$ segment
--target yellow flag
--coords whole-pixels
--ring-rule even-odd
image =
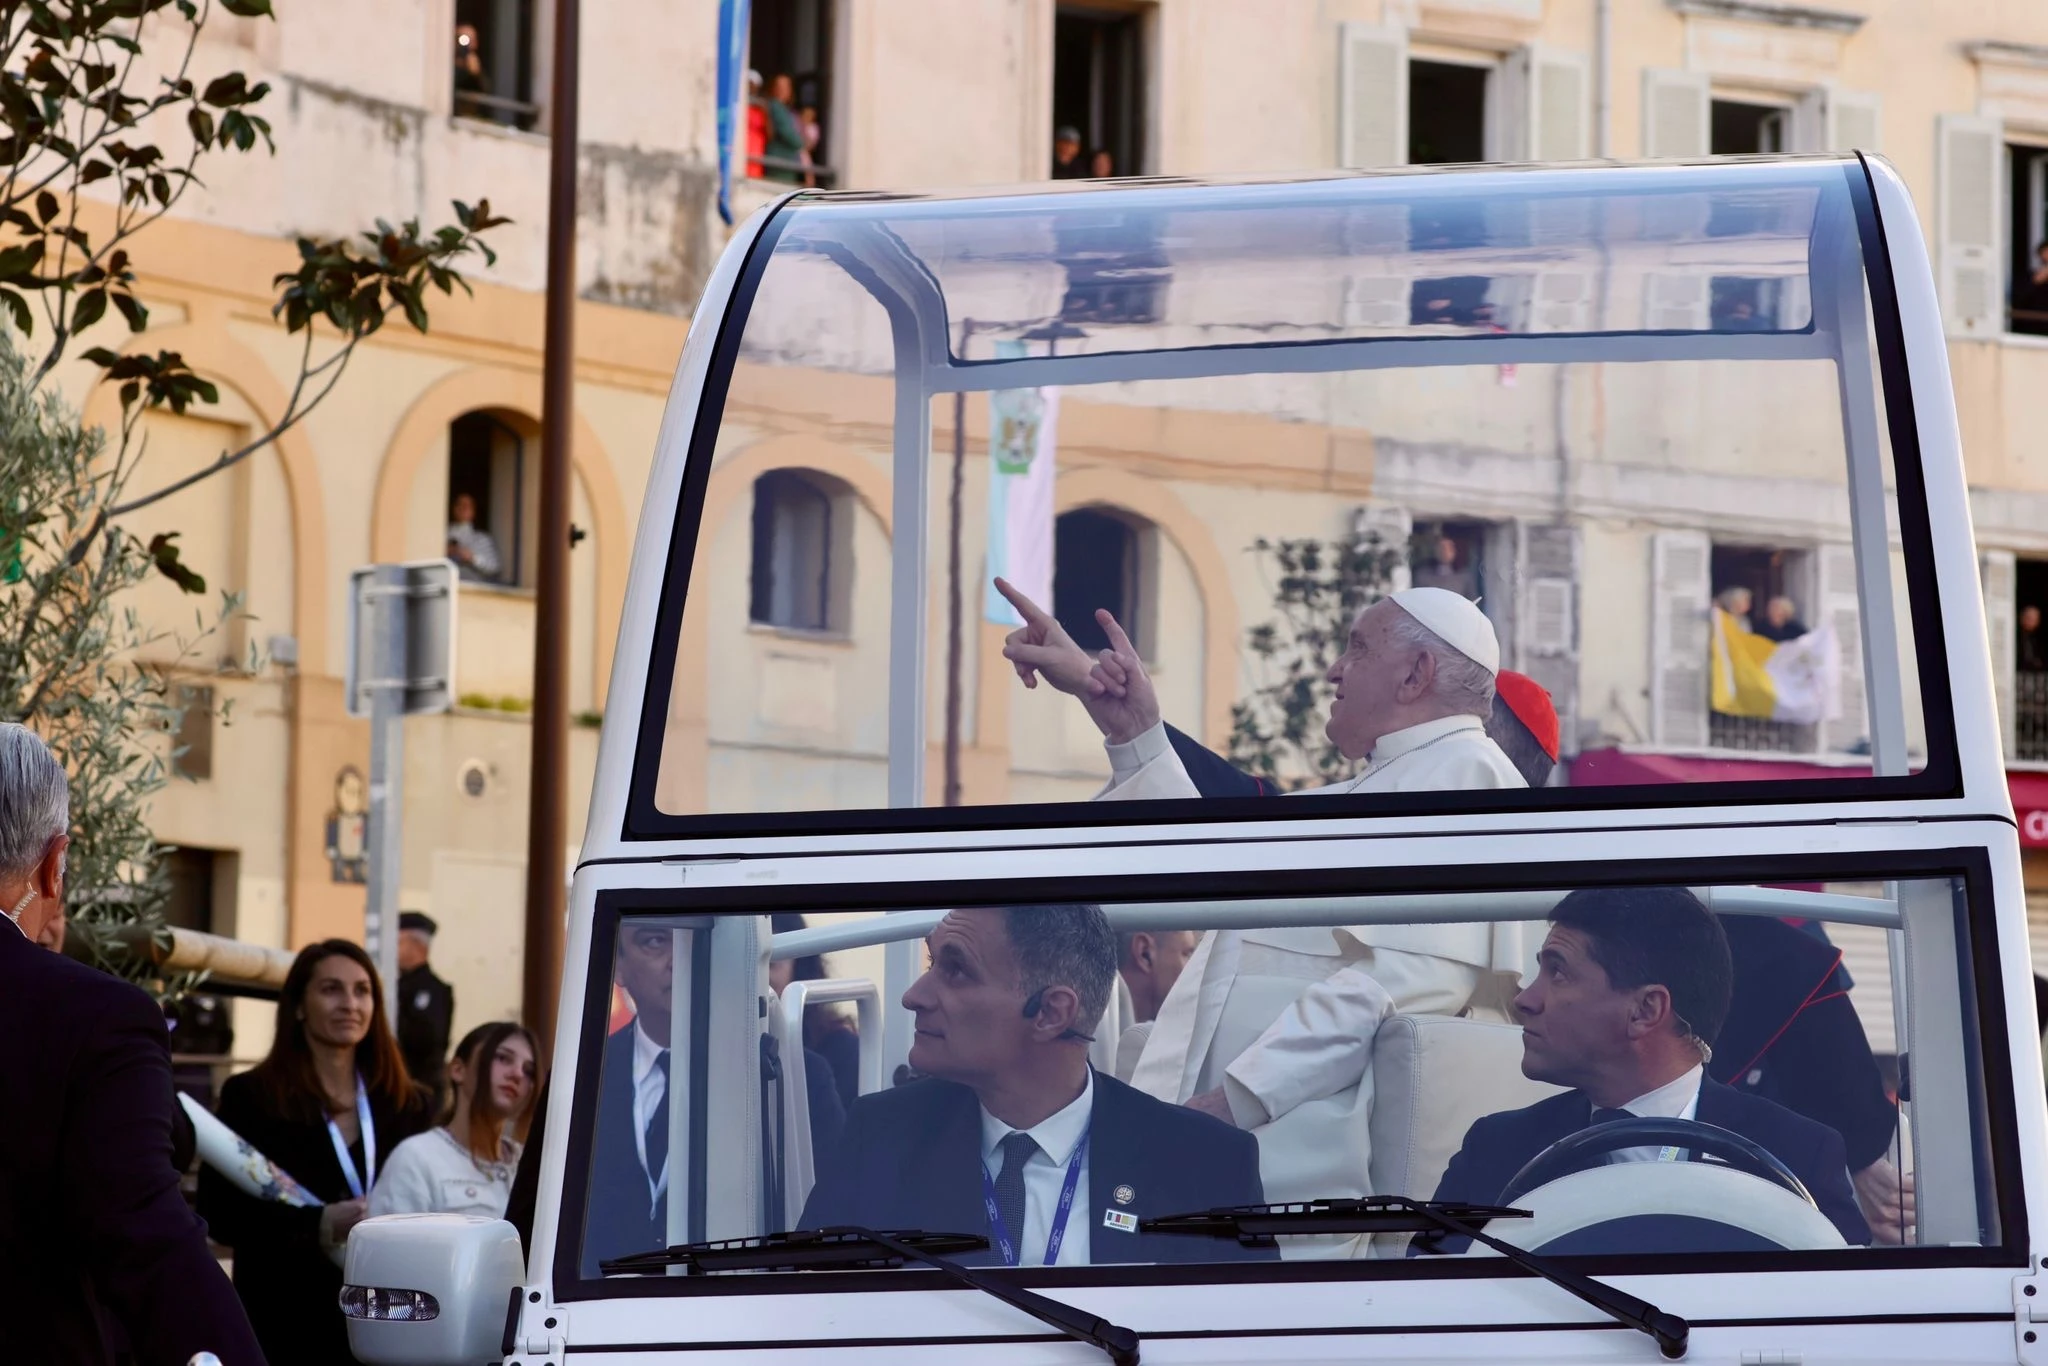
[[[1771,719],[1778,714],[1777,686],[1765,666],[1777,648],[1773,641],[1743,629],[1731,614],[1718,607],[1713,609],[1714,627],[1711,708],[1720,714]]]

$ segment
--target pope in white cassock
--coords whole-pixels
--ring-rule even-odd
[[[1504,1014],[1524,964],[1519,924],[1498,922],[1455,925],[1385,925],[1227,930],[1208,934],[1166,998],[1130,1081],[1160,1099],[1193,1106],[1258,1134],[1266,1196],[1275,1202],[1368,1194],[1371,1052],[1378,1025],[1392,1014]],[[1475,604],[1446,589],[1402,589],[1357,614],[1346,650],[1328,673],[1335,695],[1325,733],[1347,758],[1367,761],[1358,776],[1302,795],[1524,787],[1520,773],[1485,731],[1500,659],[1495,630]],[[1091,658],[1051,616],[1000,578],[995,581],[1026,622],[1008,637],[1003,650],[1028,688],[1043,680],[1080,700],[1103,733],[1113,774],[1097,801],[1199,796],[1168,738],[1152,683],[1128,637],[1109,612],[1097,612],[1111,646]],[[1363,1239],[1287,1239],[1289,1257],[1359,1256]]]

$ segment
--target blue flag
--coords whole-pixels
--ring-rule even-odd
[[[718,158],[717,208],[722,221],[729,226],[733,223],[730,196],[733,145],[743,93],[744,66],[749,28],[750,0],[720,0],[716,79]]]

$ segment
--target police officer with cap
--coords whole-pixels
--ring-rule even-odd
[[[400,915],[398,948],[399,978],[398,1042],[407,1068],[414,1079],[434,1091],[437,1107],[443,1099],[444,1071],[452,1030],[455,997],[451,986],[433,973],[429,961],[432,940],[438,929],[436,922],[424,913],[407,910]]]

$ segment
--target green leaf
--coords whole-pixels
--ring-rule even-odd
[[[15,326],[26,336],[32,334],[33,318],[26,301],[19,293],[8,289],[0,289],[0,303],[5,305]]]
[[[43,190],[36,196],[36,208],[39,219],[44,224],[48,224],[58,216],[61,206],[56,196],[48,190]]]
[[[147,309],[132,293],[114,293],[111,297],[113,304],[122,314],[127,321],[131,332],[140,332],[146,329],[148,316]]]
[[[232,15],[245,18],[274,17],[270,0],[219,0],[222,8]]]
[[[216,107],[227,108],[242,102],[248,95],[246,74],[239,72],[229,72],[210,81],[199,97],[203,102]]]
[[[80,295],[74,307],[70,325],[72,332],[81,333],[88,329],[104,315],[108,301],[107,291],[102,287]]]
[[[188,126],[196,143],[203,147],[211,146],[215,137],[215,123],[211,114],[204,109],[196,106],[188,110],[187,117]]]
[[[206,593],[206,580],[181,562],[179,548],[174,544],[180,533],[166,532],[155,535],[148,544],[148,554],[155,568],[160,574],[176,583],[183,592],[196,595]]]
[[[95,158],[84,163],[80,169],[79,184],[85,185],[94,183],[113,174],[113,167],[105,161]]]

